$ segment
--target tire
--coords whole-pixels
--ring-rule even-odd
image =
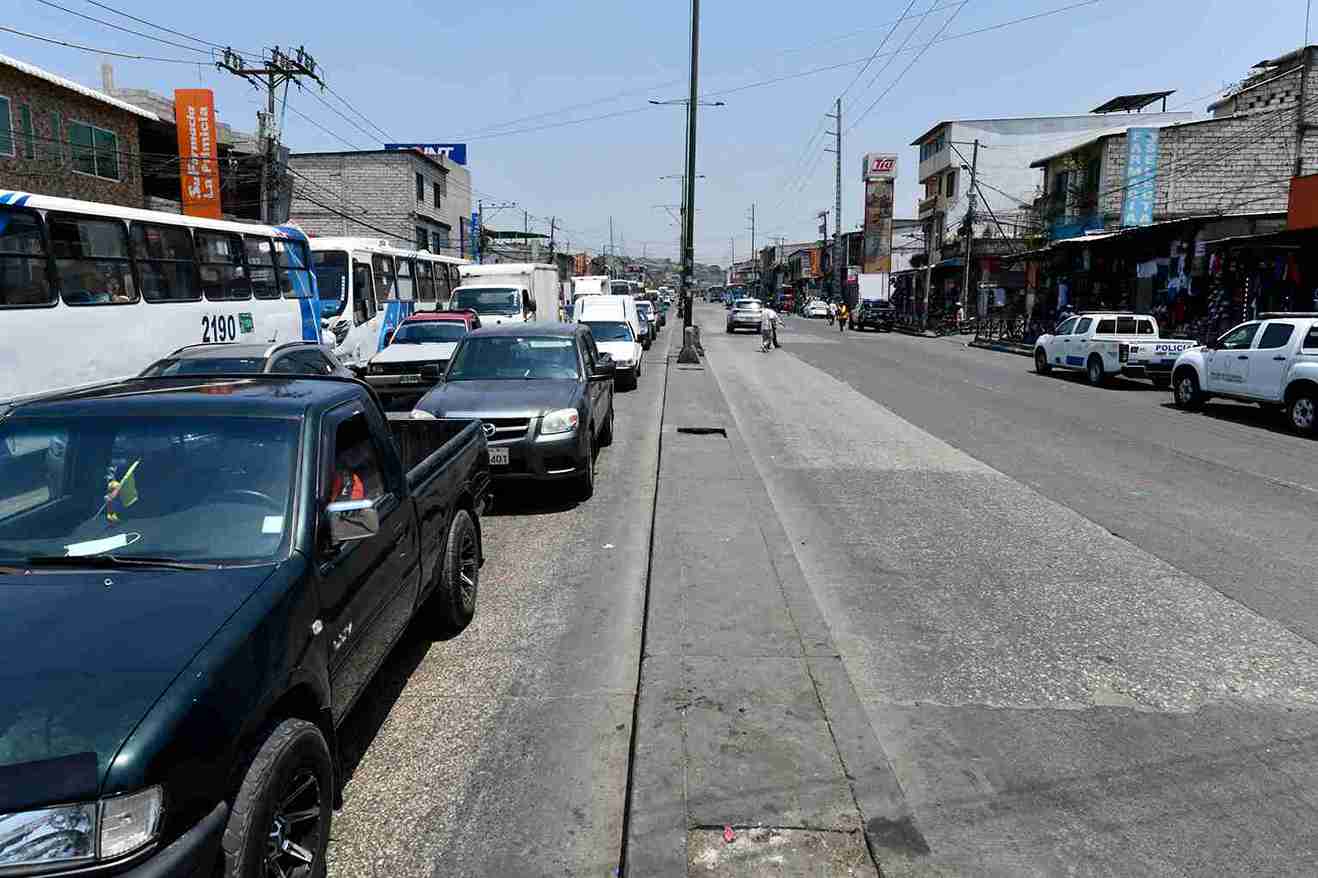
[[[1197,410],[1203,406],[1205,399],[1194,371],[1188,367],[1178,372],[1174,377],[1174,404],[1179,408],[1187,410]]]
[[[1090,385],[1096,387],[1104,385],[1106,377],[1104,373],[1101,359],[1096,355],[1091,355],[1086,366],[1086,377]]]
[[[1048,362],[1045,350],[1042,348],[1036,348],[1034,356],[1036,374],[1045,375],[1051,373],[1051,366]]]
[[[580,502],[588,500],[593,496],[594,486],[594,458],[591,438],[588,433],[586,443],[586,452],[584,461],[585,472],[576,479],[574,486],[576,499]]]
[[[600,447],[608,447],[613,443],[614,435],[614,411],[611,405],[610,410],[604,426],[600,433],[599,444]]]
[[[1155,375],[1150,377],[1154,387],[1165,390],[1170,388],[1171,382],[1170,376],[1164,375]]]
[[[1309,388],[1302,388],[1293,393],[1286,406],[1286,414],[1292,428],[1301,435],[1312,437],[1318,434],[1318,393]]]
[[[427,599],[424,611],[436,628],[440,636],[450,637],[463,631],[474,617],[478,594],[480,566],[480,551],[478,530],[469,512],[463,508],[455,512],[446,537],[444,554],[434,590]]]
[[[222,839],[223,878],[264,878],[266,859],[276,854],[285,873],[300,878],[322,878],[326,873],[325,855],[329,838],[333,801],[333,765],[327,744],[317,725],[300,719],[286,719],[274,726],[248,765],[231,810]]]
[[[726,329],[727,334],[732,334],[734,333],[734,329],[729,325]]]

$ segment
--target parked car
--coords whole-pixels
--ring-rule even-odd
[[[417,418],[480,419],[489,444],[488,455],[492,478],[550,481],[571,480],[579,500],[593,495],[595,450],[611,444],[613,437],[615,364],[609,355],[599,351],[588,326],[581,324],[541,323],[484,328],[467,335],[458,347],[441,384],[422,397],[412,415]]]
[[[1311,436],[1318,432],[1318,313],[1264,314],[1262,319],[1244,323],[1227,332],[1210,345],[1184,352],[1176,359],[1173,374],[1175,404],[1182,408],[1196,409],[1215,396],[1284,408],[1291,426],[1299,433]]]
[[[810,318],[827,318],[829,314],[828,305],[821,300],[815,299],[806,304],[803,316]]]
[[[615,385],[620,389],[634,389],[637,385],[642,369],[644,349],[627,323],[620,321],[586,321],[581,324],[590,329],[598,350],[609,355],[612,359],[615,367]]]
[[[252,344],[206,343],[186,346],[151,364],[141,373],[141,377],[157,377],[249,373],[328,375],[352,378],[354,373],[339,362],[329,346],[310,341],[291,341],[277,344]]]
[[[1169,385],[1176,354],[1197,345],[1193,340],[1161,339],[1156,319],[1149,315],[1102,312],[1077,315],[1062,322],[1053,333],[1041,335],[1035,343],[1034,357],[1036,372],[1047,375],[1053,368],[1083,371],[1091,385],[1102,385],[1110,375],[1124,374],[1129,377],[1150,378],[1156,386],[1165,387]],[[1128,363],[1132,344],[1141,347],[1140,359],[1134,363]],[[1142,350],[1145,344],[1151,345],[1147,354]]]
[[[873,301],[865,301],[853,311],[849,320],[850,328],[858,330],[871,328],[881,332],[893,330],[895,323],[895,310],[889,302]]]
[[[6,875],[323,875],[334,804],[344,778],[336,731],[412,618],[420,614],[444,631],[459,632],[473,616],[482,559],[480,522],[487,482],[485,439],[478,422],[387,420],[366,384],[336,377],[289,377],[254,373],[250,378],[140,378],[15,406],[0,424],[0,471],[0,592],[0,665],[5,669],[0,744],[0,871]]]
[[[472,311],[453,312],[417,312],[405,319],[393,333],[388,345],[368,361],[365,378],[376,391],[387,410],[410,411],[414,404],[427,390],[438,382],[457,345],[465,335],[480,325],[479,319]]]
[[[757,299],[738,299],[727,316],[726,333],[732,333],[739,329],[750,329],[758,332],[760,327],[762,305]]]
[[[657,339],[659,326],[658,321],[658,317],[651,303],[647,301],[638,301],[636,304],[638,315],[644,323],[651,343]]]

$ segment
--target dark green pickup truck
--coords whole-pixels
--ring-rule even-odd
[[[479,422],[388,420],[368,386],[350,379],[250,376],[141,379],[18,405],[0,419],[0,875],[230,876],[321,875],[340,778],[336,730],[409,622],[420,613],[449,634],[464,628],[474,612],[482,556],[480,522],[488,481],[486,442]]]

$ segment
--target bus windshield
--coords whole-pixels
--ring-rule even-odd
[[[342,251],[315,251],[313,255],[313,262],[321,303],[322,317],[330,317],[342,315],[347,303],[349,258],[347,253]]]
[[[481,315],[513,316],[519,314],[521,305],[519,291],[514,288],[506,288],[485,287],[483,288],[461,288],[456,291],[451,304],[451,310],[461,311],[472,310]]]
[[[14,419],[0,425],[0,456],[7,476],[0,485],[0,564],[112,554],[116,557],[207,563],[258,563],[275,559],[287,546],[300,424],[295,420],[255,417],[117,415],[111,417],[73,415]]]

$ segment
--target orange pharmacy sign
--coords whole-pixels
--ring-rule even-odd
[[[183,211],[185,215],[218,219],[222,217],[217,152],[213,92],[208,89],[176,89],[175,94],[175,109],[179,156]]]

